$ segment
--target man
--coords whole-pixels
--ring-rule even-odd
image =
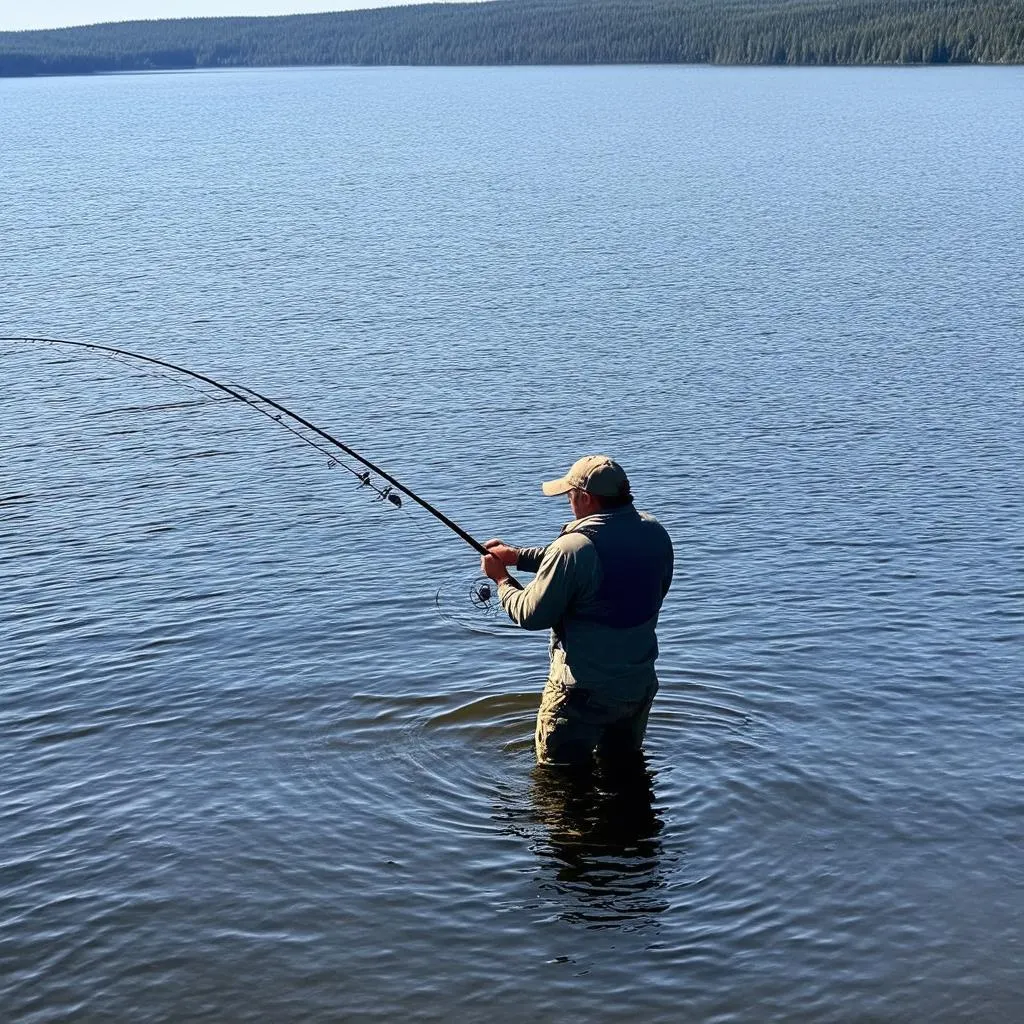
[[[495,539],[487,543],[489,554],[481,558],[482,571],[498,585],[498,597],[506,613],[517,625],[532,630],[551,628],[550,671],[538,714],[535,739],[538,762],[554,764],[587,763],[595,752],[606,758],[640,751],[651,705],[658,687],[654,666],[658,651],[655,630],[662,601],[670,586],[674,554],[668,534],[654,518],[635,509],[628,479],[620,465],[604,455],[578,459],[564,477],[541,485],[546,496],[566,494],[574,517],[549,546],[517,549]],[[537,574],[522,591],[508,583],[509,566]]]

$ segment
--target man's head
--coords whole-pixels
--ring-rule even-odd
[[[543,493],[550,496],[567,494],[575,519],[632,503],[632,497],[628,478],[620,465],[606,456],[594,455],[580,458],[562,478],[542,483]]]

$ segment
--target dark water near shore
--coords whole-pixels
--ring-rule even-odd
[[[439,585],[475,574],[472,552],[423,516],[373,503],[298,441],[254,414],[99,357],[9,345],[0,354],[0,1014],[11,1021],[352,1020],[1015,1021],[1024,1019],[1024,757],[1022,609],[1022,69],[783,70],[592,68],[266,71],[0,82],[0,332],[87,339],[160,356],[273,394],[383,463],[478,535],[538,543],[555,533],[567,508],[541,499],[537,483],[588,450],[616,454],[677,543],[679,574],[663,614],[661,680],[641,776],[581,781],[536,773],[529,741],[546,659],[541,637],[478,635],[443,619],[433,604]]]

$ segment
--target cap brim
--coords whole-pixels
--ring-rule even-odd
[[[573,485],[565,477],[542,483],[542,490],[545,496],[556,496],[564,494],[573,489]]]

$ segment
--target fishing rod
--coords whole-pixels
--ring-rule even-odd
[[[13,342],[61,345],[137,360],[185,375],[213,387],[280,424],[305,442],[328,456],[331,466],[338,465],[352,474],[365,486],[376,492],[381,500],[385,500],[397,507],[402,507],[401,498],[393,491],[396,489],[418,504],[481,555],[490,555],[489,550],[465,530],[433,505],[389,473],[334,436],[278,402],[251,388],[236,384],[228,385],[204,374],[155,357],[98,343],[39,337],[0,337],[0,342]],[[366,467],[366,472],[360,473],[334,458],[322,447],[283,421],[282,416],[287,416]],[[370,478],[370,471],[386,481],[388,486],[381,488]],[[507,580],[516,589],[523,589],[518,580],[509,575]],[[274,415],[256,403],[261,403],[279,412]]]

